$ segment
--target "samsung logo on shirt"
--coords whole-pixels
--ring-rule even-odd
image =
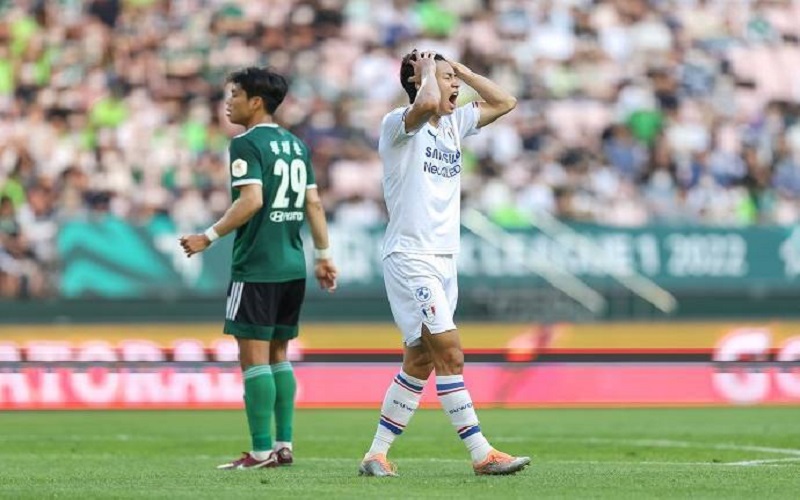
[[[460,151],[456,152],[448,152],[442,151],[438,149],[430,147],[425,147],[425,157],[445,162],[450,164],[454,164],[460,160],[461,155]]]

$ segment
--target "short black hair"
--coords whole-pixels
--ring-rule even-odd
[[[264,103],[265,109],[271,116],[283,101],[288,91],[288,84],[286,78],[270,68],[247,67],[230,74],[227,78],[228,82],[238,85],[246,94],[248,98],[261,97]]]
[[[414,82],[408,80],[414,76],[414,66],[410,63],[417,60],[418,50],[415,49],[403,58],[400,70],[400,77],[401,85],[408,95],[410,104],[413,104],[416,98],[418,92]],[[445,61],[446,59],[441,54],[436,53],[434,57],[434,61]]]

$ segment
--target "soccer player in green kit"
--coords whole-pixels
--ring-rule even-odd
[[[252,440],[252,450],[236,460],[222,465],[218,469],[257,469],[291,464],[293,460],[291,439],[296,381],[286,354],[288,342],[298,335],[298,319],[305,293],[306,267],[300,230],[304,220],[308,219],[315,248],[315,276],[322,288],[332,292],[336,287],[337,271],[329,254],[326,218],[316,185],[308,149],[303,142],[273,121],[273,115],[287,93],[287,83],[284,77],[268,69],[249,67],[229,75],[230,93],[226,101],[226,113],[231,122],[246,127],[246,131],[232,139],[230,146],[232,205],[220,219],[203,233],[180,237],[180,243],[188,257],[205,250],[218,238],[236,230],[233,251],[231,282],[228,289],[224,332],[236,337],[243,374],[245,407]],[[272,426],[273,412],[277,431],[273,443]]]

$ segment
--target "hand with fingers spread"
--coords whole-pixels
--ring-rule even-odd
[[[462,79],[466,76],[470,76],[473,74],[472,70],[463,64],[459,62],[451,60],[446,60],[452,67],[456,77]]]
[[[410,61],[414,69],[414,75],[408,80],[421,85],[423,77],[428,76],[435,76],[436,68],[436,64],[435,59],[436,53],[428,51],[422,52],[413,51],[415,52],[411,53],[416,55],[416,57],[412,57]]]

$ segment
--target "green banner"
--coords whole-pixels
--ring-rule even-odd
[[[613,283],[613,277],[638,273],[671,290],[702,289],[716,289],[734,287],[800,288],[800,228],[786,227],[723,228],[655,226],[633,229],[611,228],[585,224],[573,224],[569,233],[552,238],[536,230],[507,232],[501,239],[488,242],[467,231],[462,231],[462,243],[458,269],[461,282],[491,282],[497,285],[540,282],[533,271],[537,266],[557,267],[575,275],[588,283],[602,288]],[[336,228],[331,236],[336,245],[335,254],[342,267],[343,283],[368,284],[382,279],[379,259],[382,230],[356,231],[352,229]]]
[[[60,291],[63,298],[99,297],[110,298],[177,298],[188,296],[224,295],[229,275],[229,266],[232,241],[228,239],[219,242],[202,254],[187,259],[178,243],[179,233],[172,221],[165,217],[157,217],[145,226],[135,226],[121,219],[108,215],[96,220],[68,222],[62,226],[58,236],[58,249],[62,266],[60,277]]]
[[[459,276],[462,284],[501,287],[539,286],[542,282],[531,270],[537,266],[557,267],[569,272],[600,289],[615,286],[613,276],[639,273],[672,291],[752,289],[771,290],[800,288],[800,228],[784,227],[722,228],[650,226],[636,229],[609,228],[592,225],[572,225],[573,232],[552,238],[535,230],[508,232],[498,241],[488,242],[465,230],[459,260]],[[60,283],[61,295],[66,298],[90,297],[131,298],[223,296],[229,277],[231,237],[224,238],[203,254],[187,259],[178,244],[179,231],[168,218],[156,219],[145,226],[137,226],[108,215],[101,220],[68,222],[62,226],[58,239],[62,268]],[[383,291],[380,252],[383,228],[362,229],[335,225],[331,226],[332,251],[340,271],[340,291]],[[309,287],[309,294],[321,293],[313,287]]]

